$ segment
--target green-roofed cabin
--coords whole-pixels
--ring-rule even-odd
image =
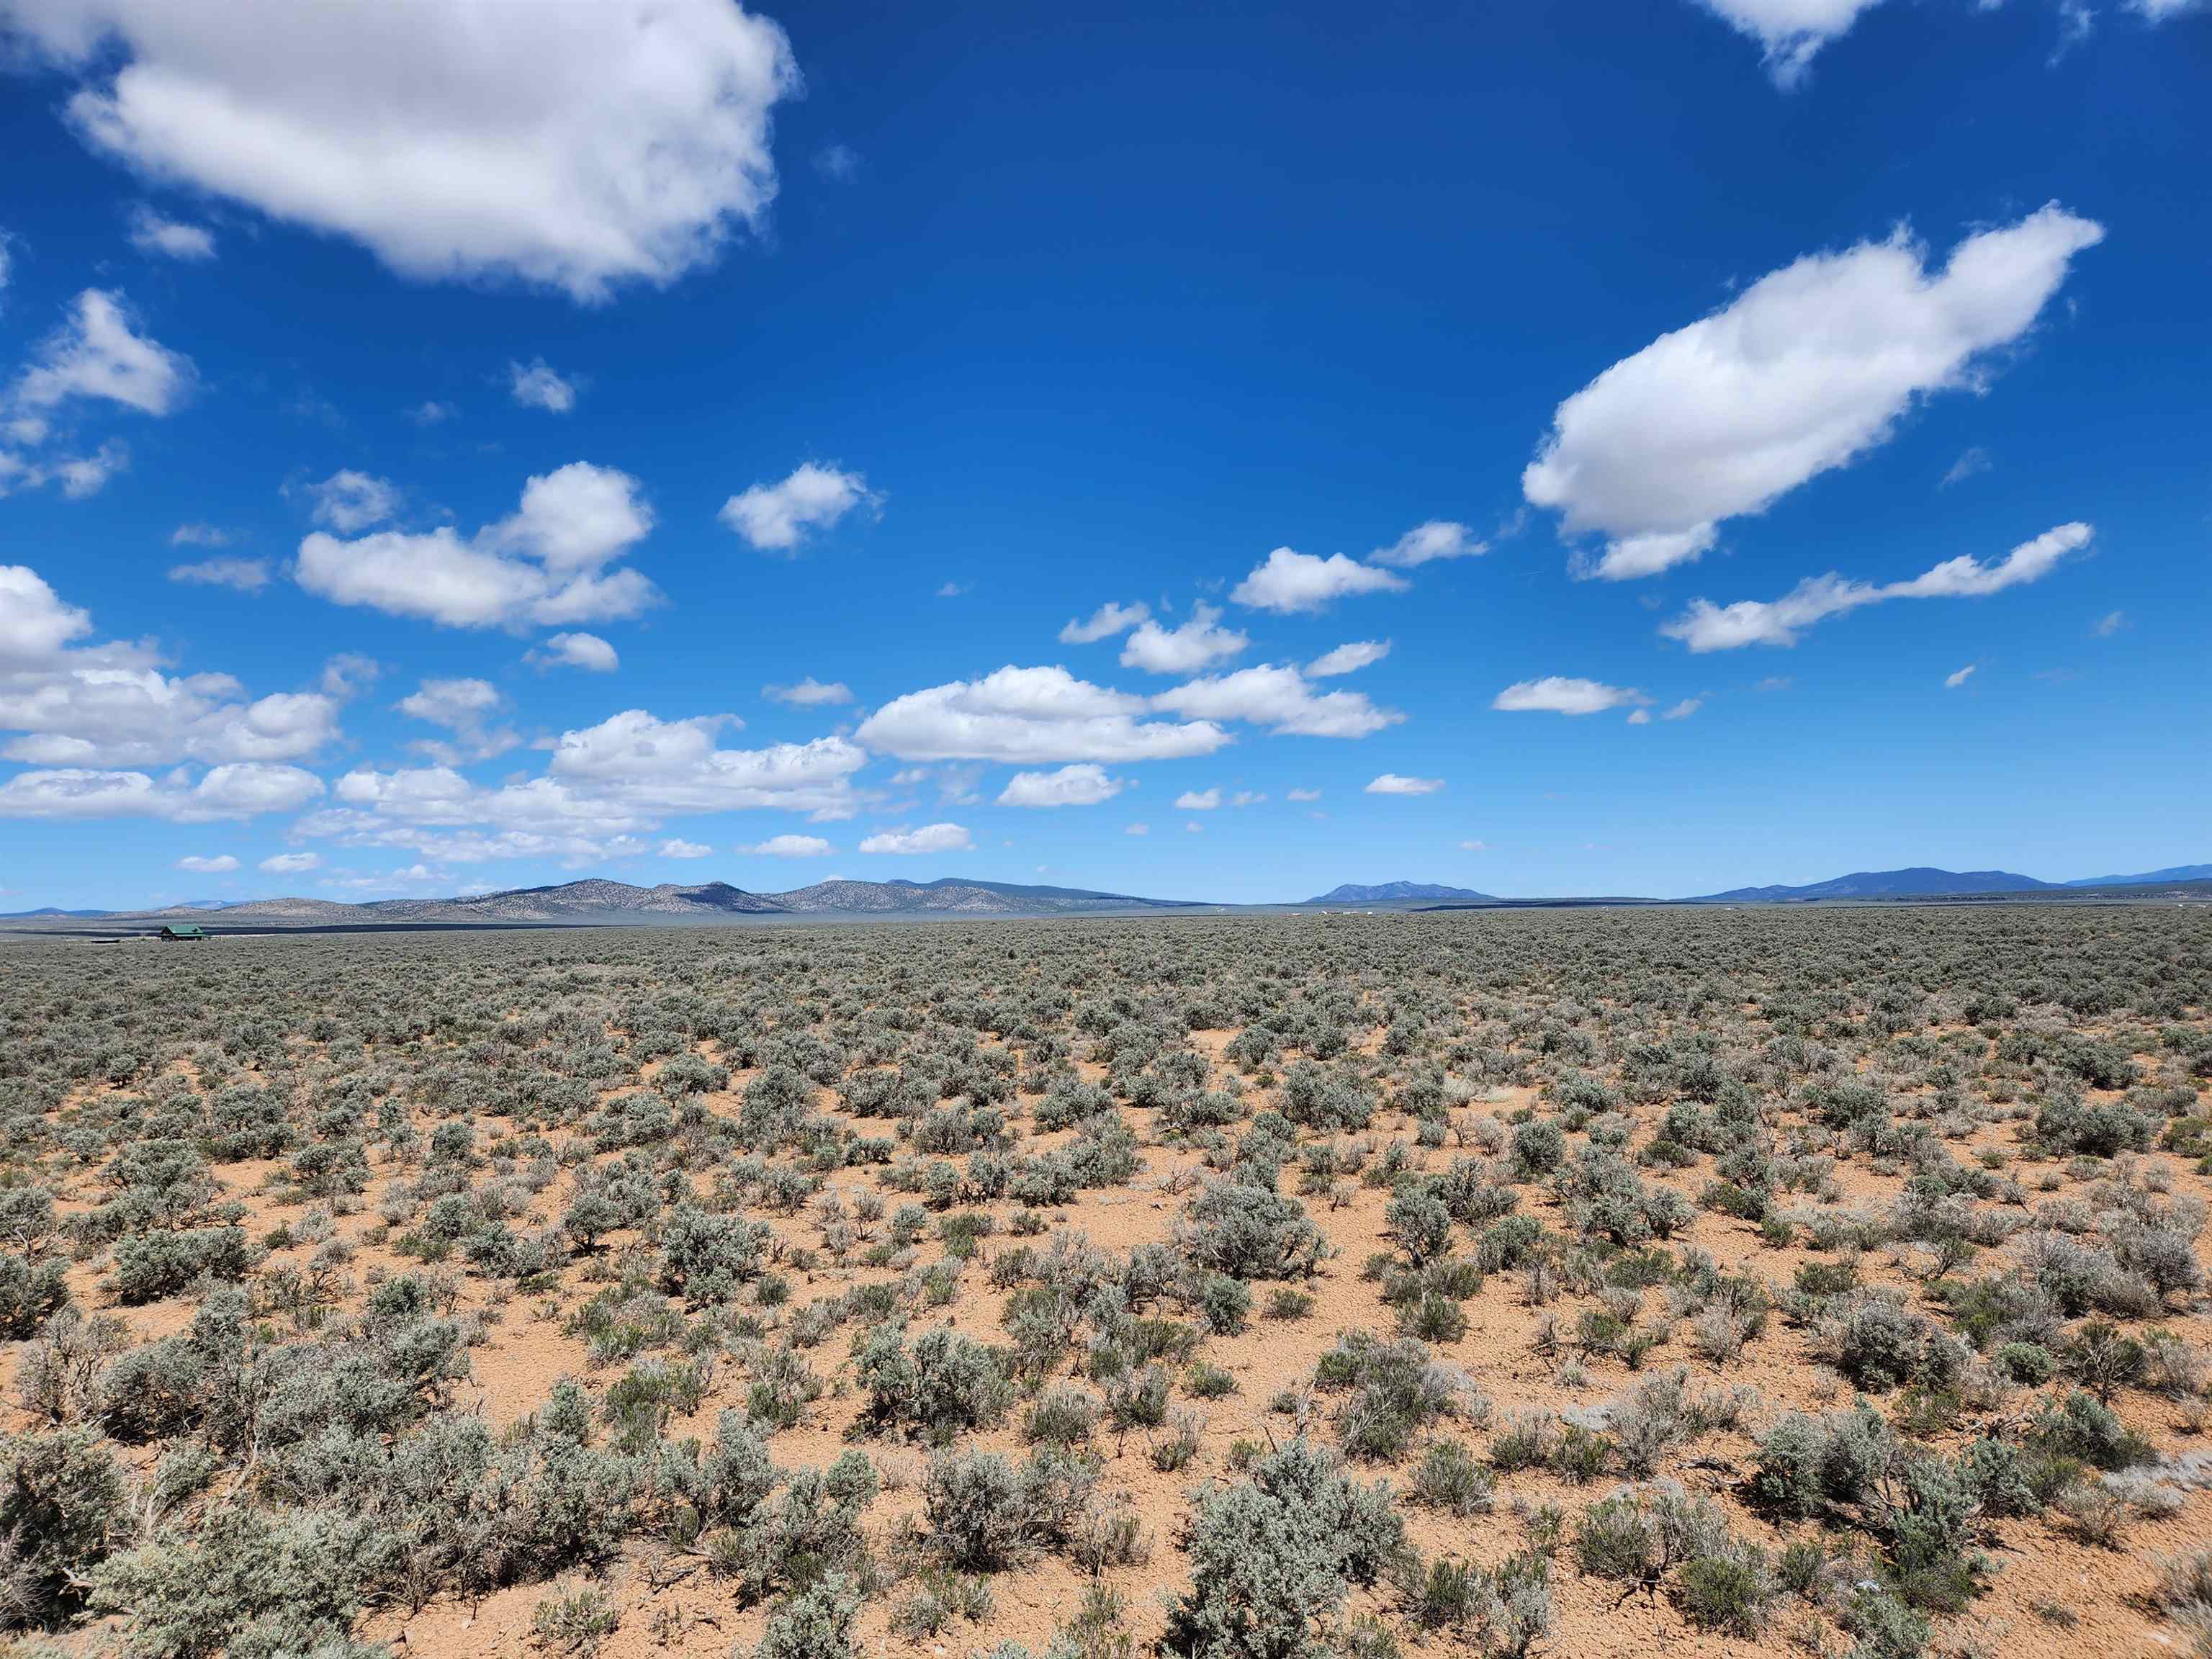
[[[191,940],[204,940],[210,937],[203,927],[196,924],[184,923],[180,924],[166,924],[161,927],[159,937],[165,941]]]

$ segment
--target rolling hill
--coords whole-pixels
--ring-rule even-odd
[[[2106,887],[2159,884],[2212,880],[2212,864],[2196,864],[2175,866],[2130,875],[2112,875],[2070,880],[2057,884],[2069,888]]]
[[[87,912],[81,915],[115,921],[152,921],[189,915],[219,926],[227,922],[280,927],[444,926],[708,921],[749,917],[807,916],[1123,915],[1206,908],[1202,905],[1091,890],[945,878],[932,882],[833,880],[780,893],[756,893],[721,882],[643,886],[599,879],[436,899],[401,898],[350,903],[300,896],[213,905],[203,902],[139,912]]]
[[[2002,896],[2057,901],[2127,898],[2131,889],[2160,889],[2172,897],[2212,895],[2212,865],[2191,865],[2131,875],[2049,882],[2005,871],[1956,872],[1930,867],[1856,872],[1815,884],[1746,887],[1680,900],[1629,896],[1504,899],[1474,890],[1430,883],[1345,884],[1304,902],[1251,907],[1152,898],[1108,890],[949,878],[932,881],[832,879],[781,892],[755,892],[721,882],[644,886],[598,878],[439,898],[399,898],[350,902],[296,895],[231,902],[204,899],[138,911],[45,908],[0,915],[0,925],[13,933],[82,932],[91,924],[151,924],[187,918],[218,928],[478,927],[703,923],[747,920],[1126,915],[1266,908],[1352,908],[1390,910],[1517,906],[1681,903],[1759,905],[1905,902]]]
[[[1685,902],[1704,903],[1800,903],[1831,900],[1911,898],[2048,890],[2057,884],[2003,871],[1956,872],[1929,867],[1912,867],[1883,872],[1857,872],[1815,884],[1797,886],[1775,885],[1742,888],[1696,897]]]
[[[1206,908],[1192,902],[1158,900],[1098,890],[948,878],[931,882],[837,880],[766,896],[780,908],[791,913],[1025,915],[1090,914]]]
[[[1492,896],[1472,890],[1445,885],[1401,880],[1370,885],[1345,884],[1304,902],[1313,905],[1369,905],[1445,901],[1456,901],[1478,903],[1493,902]]]

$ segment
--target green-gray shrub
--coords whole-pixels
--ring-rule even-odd
[[[1200,1492],[1188,1542],[1194,1569],[1191,1589],[1173,1605],[1162,1650],[1188,1659],[1304,1659],[1322,1650],[1319,1626],[1339,1610],[1352,1583],[1371,1583],[1403,1550],[1403,1528],[1383,1486],[1363,1487],[1346,1476],[1333,1453],[1302,1437],[1253,1464],[1249,1480]]]

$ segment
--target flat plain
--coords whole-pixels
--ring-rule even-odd
[[[18,1652],[131,1658],[860,1654],[1383,1659],[1422,1652],[1912,1656],[2212,1653],[2212,1324],[2201,1239],[2212,1182],[2212,913],[2199,906],[1988,906],[1052,921],[8,944],[0,967],[0,1611]]]

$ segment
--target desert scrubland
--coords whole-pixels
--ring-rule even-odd
[[[0,945],[0,1613],[17,1653],[167,1659],[696,1653],[800,1659],[882,1654],[1295,1659],[1327,1653],[2056,1655],[2212,1652],[2212,1327],[2202,1237],[2212,1183],[2212,913],[2203,908],[1989,907],[994,922],[813,929],[640,929]]]

